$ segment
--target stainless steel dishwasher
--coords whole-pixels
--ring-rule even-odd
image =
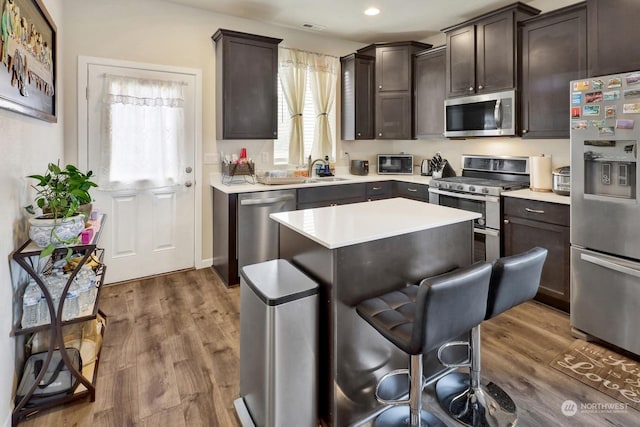
[[[238,270],[244,266],[279,258],[279,241],[278,224],[269,218],[269,214],[279,212],[291,211],[296,209],[296,189],[271,191],[243,193],[238,196],[238,245]]]

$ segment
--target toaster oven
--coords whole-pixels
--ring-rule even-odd
[[[414,158],[413,155],[407,154],[378,154],[377,159],[377,168],[378,174],[400,174],[409,175],[413,174],[413,162]]]

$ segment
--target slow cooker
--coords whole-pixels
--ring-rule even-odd
[[[565,166],[558,168],[554,169],[552,173],[553,178],[552,187],[553,192],[557,194],[566,196],[570,195],[570,166]]]

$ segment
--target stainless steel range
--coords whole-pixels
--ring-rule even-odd
[[[462,162],[463,168],[461,177],[435,178],[431,180],[429,191],[429,201],[432,203],[480,213],[482,217],[476,220],[474,226],[474,261],[484,260],[491,261],[500,257],[500,196],[503,191],[525,188],[529,186],[529,157],[469,155],[462,155]]]

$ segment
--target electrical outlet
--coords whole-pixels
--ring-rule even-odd
[[[261,159],[262,163],[268,163],[269,161],[269,153],[267,152],[261,152]]]

